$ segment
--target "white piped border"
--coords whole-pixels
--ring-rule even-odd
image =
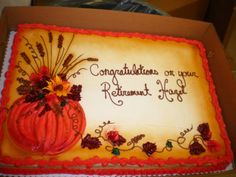
[[[7,71],[9,66],[9,62],[11,54],[13,41],[16,33],[15,31],[11,31],[9,34],[9,37],[6,50],[2,66],[2,69],[0,75],[1,76],[0,79],[0,93],[2,93],[3,85],[4,87],[5,78],[5,74]],[[0,94],[0,98],[1,96],[3,94]]]

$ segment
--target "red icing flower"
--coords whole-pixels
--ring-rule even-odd
[[[220,150],[221,149],[221,145],[215,140],[210,140],[208,141],[207,142],[207,147],[210,152],[216,152]]]
[[[44,76],[50,76],[50,72],[49,68],[45,66],[41,66],[39,69],[39,73]]]
[[[203,146],[195,139],[193,143],[190,145],[189,146],[190,154],[193,155],[199,155],[204,152],[205,152],[205,150]]]
[[[149,156],[153,154],[156,150],[157,148],[155,143],[148,142],[144,144],[143,145],[143,151]]]
[[[68,94],[67,95],[68,98],[76,101],[80,101],[81,99],[81,95],[80,95],[82,88],[82,86],[80,85],[73,85],[70,90],[70,93]]]
[[[30,76],[30,80],[32,85],[36,85],[42,78],[42,75],[38,73],[32,73]]]
[[[30,76],[30,81],[32,85],[37,87],[38,88],[42,88],[47,86],[48,85],[47,82],[49,79],[50,73],[49,69],[45,66],[41,66],[39,69],[38,73],[32,73]]]
[[[109,131],[107,134],[107,138],[111,141],[117,141],[119,139],[119,135],[118,131]]]
[[[211,139],[211,136],[212,134],[210,130],[209,125],[208,123],[203,123],[199,125],[197,129],[200,133],[202,138],[203,138],[204,141],[207,141]]]
[[[33,90],[31,91],[27,94],[25,98],[25,102],[33,102],[39,100],[39,96],[38,98],[39,92],[37,91]]]
[[[107,137],[110,142],[115,146],[119,146],[126,142],[126,139],[120,135],[119,135],[118,131],[110,131],[107,133]]]

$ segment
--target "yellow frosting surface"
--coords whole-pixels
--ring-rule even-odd
[[[153,153],[151,157],[166,159],[170,157],[175,158],[187,158],[191,156],[187,149],[195,134],[196,135],[200,133],[196,130],[201,123],[208,123],[212,134],[212,138],[220,144],[221,149],[214,153],[207,151],[198,156],[205,156],[209,155],[215,157],[225,154],[225,145],[220,133],[219,126],[215,118],[216,114],[215,110],[209,90],[209,86],[203,66],[199,48],[194,45],[184,42],[179,42],[172,40],[160,40],[144,39],[136,37],[126,37],[102,36],[95,34],[74,34],[71,32],[60,32],[52,30],[53,40],[51,44],[47,42],[48,38],[48,31],[44,29],[26,29],[20,32],[20,39],[16,61],[21,61],[21,67],[30,74],[33,72],[30,66],[23,61],[20,52],[24,51],[28,56],[32,56],[26,44],[26,39],[34,45],[38,42],[42,42],[43,37],[48,50],[52,44],[52,61],[53,63],[58,56],[57,39],[61,33],[64,38],[63,44],[65,57],[70,53],[75,58],[82,55],[79,59],[88,58],[97,58],[98,62],[82,62],[68,72],[69,81],[71,84],[82,85],[81,99],[80,103],[85,113],[86,121],[84,136],[88,133],[95,137],[97,136],[96,129],[105,122],[110,121],[113,123],[104,127],[102,136],[106,137],[106,133],[113,130],[117,131],[126,139],[126,143],[118,147],[121,151],[119,157],[124,158],[129,158],[134,156],[140,159],[147,159],[148,156],[139,148],[135,148],[128,151],[122,151],[122,149],[130,149],[127,143],[134,137],[141,134],[146,136],[138,142],[137,146],[142,147],[142,144],[149,142],[155,143],[157,147],[157,151],[161,151],[166,145],[167,139],[176,140],[181,136],[185,141],[180,147],[176,141],[172,141],[173,147],[171,151],[166,151]],[[78,156],[82,159],[87,159],[97,156],[101,158],[110,158],[115,156],[105,148],[111,144],[101,139],[102,146],[96,149],[81,148],[81,140],[69,150],[56,156],[59,160],[71,160]],[[2,154],[7,155],[11,157],[22,158],[30,156],[36,159],[48,159],[52,156],[42,156],[42,154],[34,154],[25,151],[17,147],[11,140],[5,124],[4,130],[5,134],[2,144]],[[16,79],[20,74],[16,68],[11,75],[12,82],[10,93],[10,99],[7,106],[10,108],[16,99],[20,97],[16,90],[19,85]],[[129,74],[125,72],[129,70],[132,72],[139,70],[139,74]],[[64,69],[62,64],[58,70]]]

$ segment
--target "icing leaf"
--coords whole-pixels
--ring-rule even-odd
[[[173,148],[172,142],[167,140],[166,145],[166,147],[171,148]]]
[[[120,155],[120,150],[117,148],[113,148],[112,150],[112,154],[116,155],[116,156]]]

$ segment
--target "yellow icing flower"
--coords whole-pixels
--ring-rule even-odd
[[[51,92],[48,93],[51,94],[55,94],[60,97],[61,96],[67,96],[68,92],[69,94],[70,88],[70,83],[66,81],[63,81],[60,77],[56,75],[55,77],[48,82],[47,81],[48,85],[48,86],[43,88]]]

